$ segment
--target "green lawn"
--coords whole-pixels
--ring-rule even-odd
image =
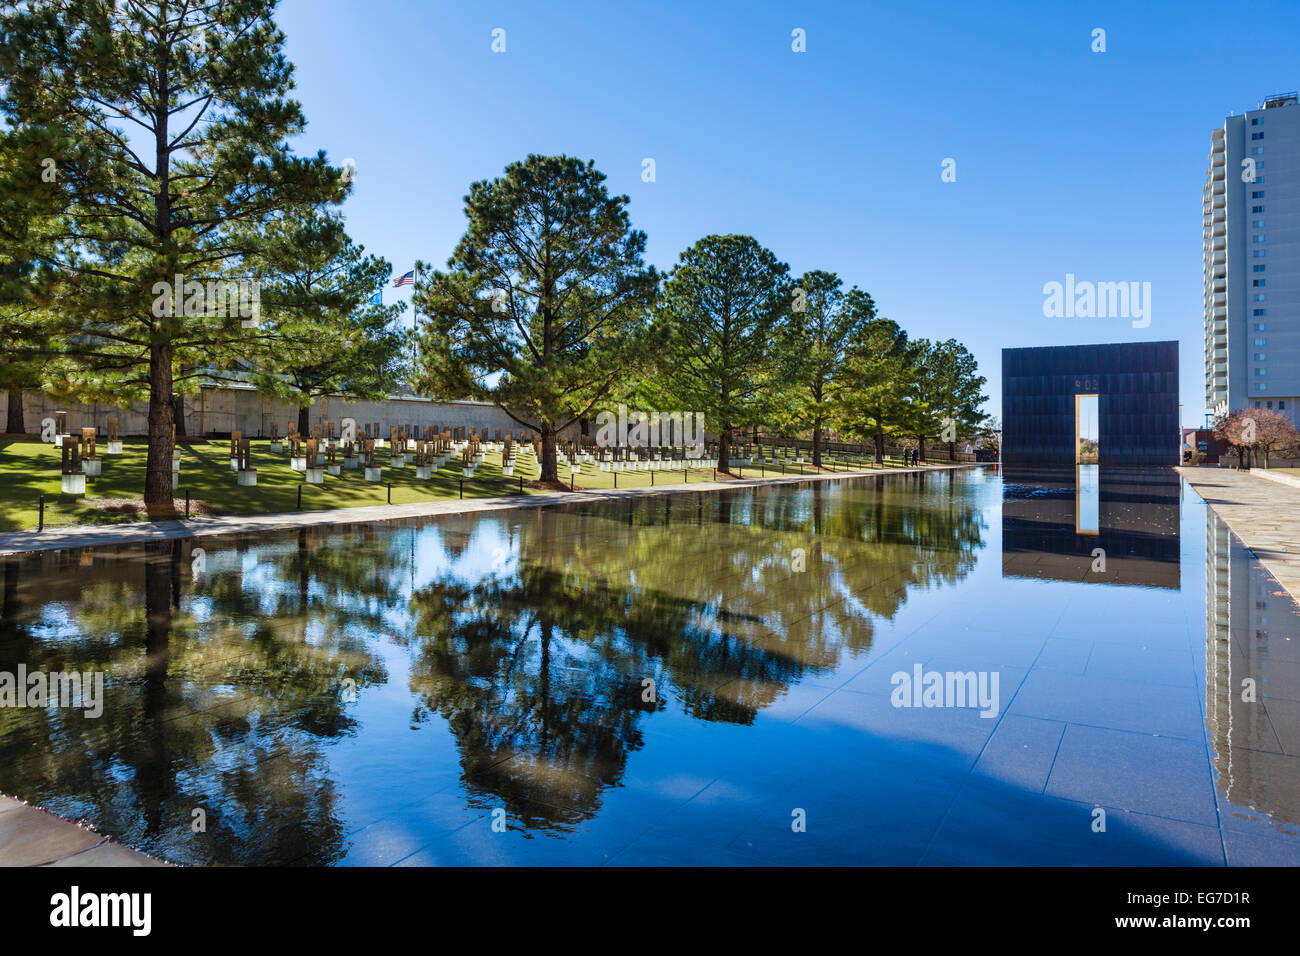
[[[257,514],[296,511],[301,487],[303,511],[387,503],[389,482],[394,505],[459,497],[461,489],[459,461],[455,459],[428,480],[417,479],[415,466],[394,469],[388,465],[387,449],[380,450],[375,458],[383,464],[383,482],[366,482],[362,470],[344,470],[339,477],[326,476],[324,485],[305,484],[302,473],[291,470],[288,455],[271,455],[268,440],[255,440],[252,451],[253,466],[258,470],[258,486],[241,488],[229,466],[229,441],[177,442],[182,461],[180,482],[176,494],[180,508],[188,490],[198,512],[200,502],[212,514]],[[102,476],[87,479],[85,496],[61,495],[60,452],[55,446],[37,441],[0,440],[0,532],[37,528],[39,495],[46,495],[45,524],[49,527],[142,520],[138,512],[116,513],[103,506],[115,500],[138,501],[144,488],[145,440],[125,440],[121,457],[101,454]],[[681,472],[601,472],[588,465],[576,476],[575,489],[624,488],[712,480],[713,469],[692,470],[684,477]],[[521,473],[527,495],[545,491],[526,487],[539,476],[533,460],[520,458],[512,479],[501,475],[500,453],[490,454],[473,479],[464,481],[464,498],[518,493]],[[757,466],[743,468],[743,478],[782,473],[781,466]],[[826,470],[873,467],[867,459],[828,464]],[[813,474],[813,467],[788,464],[785,474]],[[570,471],[561,463],[560,478],[568,486]]]

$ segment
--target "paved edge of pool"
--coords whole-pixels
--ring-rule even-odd
[[[378,505],[305,512],[286,512],[262,515],[205,517],[105,526],[78,526],[56,530],[0,533],[0,556],[47,550],[135,543],[217,535],[241,534],[297,528],[386,521],[433,516],[482,512],[683,493],[730,490],[760,486],[841,480],[853,478],[947,471],[984,467],[979,463],[960,463],[918,467],[836,472],[819,475],[785,476],[586,491],[431,501],[399,505]]]
[[[0,867],[45,866],[72,867],[151,867],[172,865],[115,842],[110,837],[14,798],[0,794]]]
[[[1257,474],[1234,469],[1197,466],[1175,468],[1288,593],[1294,603],[1300,608],[1300,488],[1276,481],[1265,480]]]

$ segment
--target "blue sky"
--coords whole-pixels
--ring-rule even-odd
[[[434,2],[430,0],[282,0],[279,16],[309,126],[296,147],[356,161],[356,186],[344,209],[352,236],[405,272],[417,258],[442,266],[464,231],[462,199],[472,181],[498,176],[507,163],[536,151],[594,159],[614,192],[628,194],[633,224],[648,234],[648,259],[666,271],[697,238],[712,233],[750,233],[800,273],[822,267],[871,292],[881,311],[917,336],[965,341],[989,379],[989,411],[999,414],[1002,347],[1179,339],[1184,425],[1200,424],[1203,413],[1201,196],[1211,132],[1230,113],[1255,108],[1266,94],[1300,88],[1300,3],[1109,3],[613,2]],[[1151,282],[1151,324],[1138,330],[1125,318],[1044,318],[1042,286],[1069,273],[1081,280]],[[1106,30],[1106,53],[1091,52],[1093,29]],[[807,53],[791,51],[793,29],[805,30]],[[491,52],[493,29],[505,29],[506,52]],[[656,182],[642,182],[642,160],[655,159]],[[956,182],[940,181],[945,158],[955,159]],[[388,288],[385,302],[410,295]]]

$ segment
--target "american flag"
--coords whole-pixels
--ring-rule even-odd
[[[401,287],[407,285],[413,285],[414,279],[414,271],[413,269],[394,281],[394,287]]]

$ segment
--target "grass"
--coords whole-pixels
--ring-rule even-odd
[[[259,475],[256,487],[240,487],[230,467],[228,440],[177,442],[182,464],[177,492],[178,510],[183,510],[186,490],[191,496],[193,513],[232,515],[277,513],[297,510],[299,489],[303,511],[386,504],[391,483],[391,503],[402,504],[459,498],[461,491],[459,460],[455,459],[428,480],[417,479],[414,465],[398,469],[389,466],[387,448],[379,451],[375,459],[383,464],[382,482],[366,482],[360,469],[326,477],[323,485],[306,484],[302,473],[290,469],[288,454],[271,455],[267,439],[253,442],[252,463]],[[144,485],[146,445],[143,439],[127,440],[121,456],[105,456],[101,443],[102,476],[86,478],[86,496],[61,495],[61,451],[51,444],[28,440],[0,440],[0,532],[36,529],[38,524],[39,496],[45,494],[45,526],[54,527],[144,520],[138,508]],[[490,453],[474,478],[464,481],[464,498],[517,494],[522,474],[525,494],[547,493],[551,490],[537,485],[538,470],[532,458],[518,458],[514,478],[501,475],[500,453]],[[576,475],[575,490],[624,488],[709,481],[715,476],[712,469],[666,472],[599,472],[588,464]],[[865,459],[827,464],[823,471],[880,467]],[[781,466],[751,466],[740,471],[743,478],[781,474]],[[811,465],[786,464],[785,474],[817,474]],[[571,472],[562,462],[559,467],[561,483],[568,488]],[[898,460],[884,467],[901,467]]]

